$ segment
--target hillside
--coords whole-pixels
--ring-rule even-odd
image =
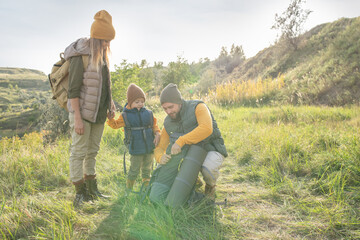
[[[19,68],[0,68],[0,107],[1,111],[0,118],[0,137],[4,136],[21,135],[32,130],[40,114],[39,107],[46,102],[46,99],[50,98],[49,90],[50,90],[46,75],[38,70]]]
[[[285,75],[285,86],[281,94],[283,102],[294,104],[342,105],[355,103],[359,103],[360,91],[360,75],[359,71],[360,65],[360,17],[349,19],[343,18],[331,23],[327,23],[317,26],[300,36],[300,43],[299,47],[296,51],[288,47],[281,41],[261,51],[255,56],[246,60],[233,71],[230,75],[226,77],[225,81],[234,80],[238,81],[261,78],[276,77],[281,73]]]
[[[46,75],[42,72],[37,70],[20,68],[4,68],[0,67],[0,87],[5,87],[5,88],[9,87],[10,83],[13,86],[17,85],[20,88],[26,89],[45,90],[49,90],[49,88]]]

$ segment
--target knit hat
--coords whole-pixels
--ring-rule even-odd
[[[131,104],[138,98],[144,98],[145,101],[146,99],[145,94],[143,90],[138,86],[135,84],[131,83],[128,88],[127,91],[127,98],[128,106],[131,107]]]
[[[162,90],[162,91],[160,95],[160,100],[161,104],[168,102],[169,103],[181,104],[182,102],[182,98],[181,94],[178,89],[176,84],[170,83]]]
[[[97,12],[94,17],[94,21],[92,24],[90,33],[90,37],[93,38],[107,40],[111,41],[110,40],[114,39],[115,35],[115,30],[112,24],[112,17],[106,10],[102,10],[98,12]]]

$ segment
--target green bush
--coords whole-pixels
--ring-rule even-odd
[[[46,103],[40,106],[41,115],[38,119],[38,123],[37,125],[40,130],[44,135],[44,143],[53,142],[60,136],[68,135],[70,130],[68,116],[68,112],[62,108],[60,108],[56,101],[52,100],[53,99],[48,99]]]

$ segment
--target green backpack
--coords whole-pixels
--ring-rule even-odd
[[[48,76],[48,78],[52,92],[53,96],[52,99],[56,100],[58,102],[59,106],[63,108],[67,111],[68,111],[67,106],[69,82],[69,72],[70,60],[65,60],[64,57],[64,53],[60,53],[60,60],[55,63],[52,68],[51,72]],[[82,58],[84,66],[84,71],[87,68],[89,60],[89,56],[83,54]]]

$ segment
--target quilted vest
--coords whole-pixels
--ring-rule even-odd
[[[175,120],[167,116],[164,121],[164,126],[166,131],[170,137],[170,143],[166,151],[169,154],[171,151],[172,144],[174,143],[179,136],[184,135],[190,132],[196,128],[198,124],[195,113],[195,109],[198,104],[204,102],[197,100],[191,100],[187,101],[183,100],[182,105],[180,112],[180,118]],[[228,155],[221,133],[214,118],[212,114],[211,115],[213,126],[213,131],[211,135],[196,145],[202,146],[206,151],[216,151],[220,153],[225,157],[229,156]]]
[[[124,113],[127,115],[124,119],[125,123],[125,135],[131,137],[128,140],[129,144],[128,148],[131,155],[137,155],[153,153],[155,146],[153,142],[154,141],[153,126],[153,115],[151,111],[143,107],[139,111],[137,108],[129,109],[128,110],[125,105],[124,109]],[[129,131],[131,131],[129,135]]]
[[[102,87],[102,71],[93,70],[89,64],[84,72],[83,77],[83,83],[80,90],[80,99],[79,97],[80,110],[82,118],[90,122],[94,123],[98,114],[101,95]],[[110,101],[108,107],[110,110],[111,96],[111,88],[110,73],[107,80],[108,84],[110,97]],[[69,99],[68,98],[67,107],[71,113],[73,111]]]

